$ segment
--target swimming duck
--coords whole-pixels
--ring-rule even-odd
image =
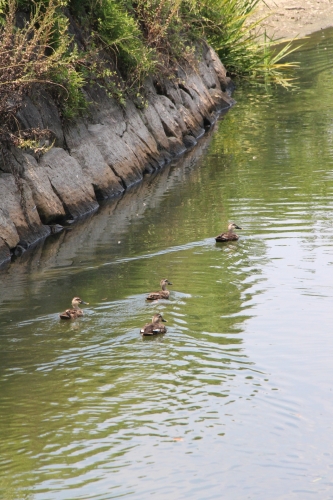
[[[162,279],[160,282],[161,290],[157,292],[153,292],[148,295],[146,299],[147,300],[153,300],[164,299],[168,299],[170,294],[170,291],[166,289],[167,284],[168,285],[172,285],[172,283],[167,279]]]
[[[167,329],[166,328],[161,322],[166,322],[168,321],[164,319],[160,313],[158,313],[153,316],[152,321],[151,323],[147,324],[143,327],[141,328],[140,333],[143,335],[153,335],[157,334],[166,333]]]
[[[72,304],[73,308],[72,309],[68,309],[64,312],[60,314],[60,318],[63,319],[75,319],[83,316],[83,311],[77,306],[80,304],[84,304],[88,305],[89,303],[84,302],[81,298],[75,296],[72,300]]]
[[[219,235],[215,237],[216,242],[220,242],[233,241],[238,240],[239,236],[232,231],[235,229],[243,229],[234,223],[230,223],[228,226],[228,231]]]

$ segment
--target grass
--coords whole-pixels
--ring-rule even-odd
[[[232,76],[245,78],[250,81],[271,81],[285,86],[290,85],[290,80],[282,75],[284,70],[292,68],[292,64],[280,61],[294,50],[290,44],[276,54],[269,39],[263,46],[256,32],[256,24],[251,23],[248,19],[260,0],[136,0],[0,0],[0,117],[1,121],[0,138],[20,142],[20,133],[12,134],[15,124],[15,114],[21,104],[23,96],[39,85],[52,87],[64,119],[72,119],[87,107],[83,91],[85,85],[93,83],[103,86],[110,94],[125,103],[125,93],[131,91],[138,93],[147,75],[159,74],[172,75],[174,64],[193,55],[194,50],[204,40],[211,44]],[[80,32],[80,51],[74,35],[68,34],[76,30]],[[19,23],[16,15],[17,8],[23,14]]]

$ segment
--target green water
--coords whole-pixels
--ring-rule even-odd
[[[121,198],[102,207],[100,212],[25,255],[0,273],[0,498],[8,500],[136,499],[211,499],[254,500],[333,499],[333,217],[333,30],[328,30],[312,36],[297,55],[301,63],[298,89],[292,92],[276,89],[268,96],[246,88],[234,93],[238,103],[200,144],[198,148],[180,162],[151,177]],[[140,327],[160,310],[168,321],[166,336],[144,339],[139,334]],[[76,294],[89,302],[83,319],[60,323],[59,316]],[[161,277],[173,282],[170,300],[151,304],[145,302],[146,293],[157,289]],[[232,220],[243,227],[238,243],[216,244],[214,238]]]

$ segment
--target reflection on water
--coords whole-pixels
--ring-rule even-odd
[[[238,104],[218,125],[214,132],[183,160],[101,208],[99,212],[26,254],[1,272],[0,309],[0,450],[0,498],[12,500],[146,498],[169,499],[281,499],[330,498],[332,487],[332,298],[333,231],[332,216],[333,167],[332,30],[314,35],[298,55],[302,65],[299,89],[290,93],[276,88],[271,96],[251,96],[248,89],[235,94]],[[138,330],[159,310],[167,320],[167,335],[143,340]],[[67,308],[76,294],[88,301],[84,318],[73,322],[59,321],[58,313]],[[244,228],[237,243],[216,244],[214,239],[232,219]],[[172,281],[170,300],[146,304],[145,294],[156,289],[163,276]]]

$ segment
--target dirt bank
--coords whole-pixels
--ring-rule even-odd
[[[253,21],[268,16],[261,24],[261,30],[266,32],[268,36],[277,39],[288,39],[297,37],[300,38],[319,30],[333,26],[333,0],[266,0],[261,2],[253,16]]]

